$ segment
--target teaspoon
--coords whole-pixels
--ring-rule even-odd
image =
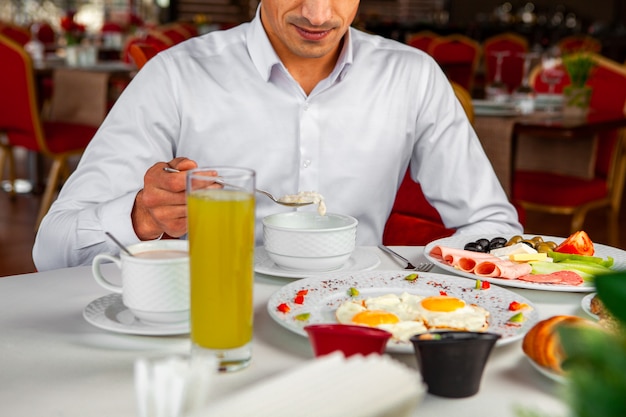
[[[264,195],[271,199],[274,202],[278,204],[290,207],[299,207],[308,205],[313,204],[313,201],[297,202],[288,202],[282,201],[274,196],[270,193],[264,190],[259,189],[255,187],[255,191]],[[182,172],[180,170],[167,166],[163,168],[165,172],[176,173]],[[215,181],[221,184],[233,186],[220,180]]]
[[[127,254],[132,257],[133,256],[134,256],[127,248],[110,233],[107,231],[105,231],[105,234],[114,242]]]

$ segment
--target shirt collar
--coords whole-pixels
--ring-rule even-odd
[[[249,26],[246,34],[247,38],[246,43],[252,61],[257,70],[266,81],[269,81],[274,67],[279,66],[286,72],[287,71],[274,50],[268,37],[263,27],[260,16],[260,4],[257,9],[255,17]],[[343,78],[347,70],[353,61],[353,49],[351,32],[351,28],[344,37],[344,43],[336,65],[329,77],[329,81],[333,81],[338,78]]]

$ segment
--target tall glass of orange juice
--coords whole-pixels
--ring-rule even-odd
[[[242,369],[249,365],[252,356],[251,345],[253,330],[253,308],[255,193],[255,172],[246,168],[224,167],[191,169],[187,175],[187,204],[190,274],[190,315],[192,351],[198,353],[214,353],[220,361],[220,371],[228,372]]]

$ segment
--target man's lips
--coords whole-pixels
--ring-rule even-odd
[[[331,29],[323,30],[309,30],[295,25],[296,30],[302,38],[312,41],[317,41],[321,40],[327,36],[331,31]]]

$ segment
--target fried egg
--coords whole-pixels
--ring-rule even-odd
[[[489,311],[479,306],[467,304],[466,302],[458,298],[449,296],[430,296],[422,299],[417,308],[426,326],[430,329],[449,329],[471,331],[484,331],[488,326]]]
[[[412,335],[428,331],[419,316],[418,305],[422,297],[404,293],[401,295],[389,294],[378,297],[373,297],[358,301],[350,300],[341,304],[335,314],[338,322],[345,324],[359,325],[383,329],[392,333],[392,339],[399,341],[408,341]]]

